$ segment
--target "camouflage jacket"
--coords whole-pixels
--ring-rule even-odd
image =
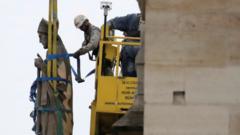
[[[84,50],[84,54],[90,51],[94,51],[93,50],[98,48],[99,42],[101,37],[100,33],[101,35],[101,32],[99,28],[93,25],[90,25],[88,31],[84,33],[85,40],[84,41],[82,44],[82,49]]]

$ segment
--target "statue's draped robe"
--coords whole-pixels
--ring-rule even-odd
[[[72,102],[72,83],[71,72],[70,59],[60,58],[58,59],[57,60],[57,69],[58,77],[68,80],[70,82],[58,81],[57,84],[57,90],[59,94],[57,97],[53,95],[54,91],[53,88],[49,82],[47,81],[43,81],[39,87],[40,91],[40,102],[40,106],[50,108],[56,108],[57,106],[57,101],[56,103],[57,99],[60,103],[61,108],[65,110],[66,111],[62,111],[62,118],[61,123],[60,121],[62,127],[63,135],[72,135],[73,123]],[[57,135],[58,124],[57,111],[53,111],[55,112],[40,112],[38,115],[40,127],[41,135]],[[57,54],[63,54],[67,53],[67,52],[60,37],[58,35],[58,45]],[[42,71],[42,77],[46,77],[47,75],[47,65],[44,65]]]

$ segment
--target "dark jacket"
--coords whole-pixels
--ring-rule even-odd
[[[108,21],[108,25],[110,26],[110,29],[120,30],[120,31],[124,32],[125,37],[126,36],[133,37],[140,37],[139,22],[140,24],[140,14],[127,14],[129,15],[114,18]],[[122,73],[123,76],[127,76],[136,77],[135,60],[135,58],[137,54],[140,47],[138,46],[126,46],[126,45],[122,47],[120,58],[121,63]],[[136,42],[133,40],[134,41],[129,40],[125,40],[125,42]]]
[[[84,53],[86,53],[90,51],[94,51],[93,50],[98,48],[100,40],[101,35],[100,35],[101,33],[99,28],[93,25],[90,25],[90,26],[87,32],[84,33],[85,40],[84,41],[82,44],[82,49],[84,49]]]
[[[128,14],[128,15],[120,17],[117,17],[112,19],[108,21],[109,26],[110,24],[111,29],[114,29],[122,31],[126,33],[126,36],[135,37],[140,37],[139,23],[140,21],[140,14]]]

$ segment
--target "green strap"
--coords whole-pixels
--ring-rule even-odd
[[[57,111],[57,126],[58,124],[57,129],[57,135],[63,135],[63,129],[62,120],[63,116],[62,111]],[[60,108],[60,104],[61,105],[59,100],[57,100],[57,108]]]
[[[63,112],[72,113],[72,110],[66,109],[61,107],[61,105],[59,99],[57,99],[57,106],[56,108],[52,107],[46,107],[42,106],[35,109],[38,111],[45,112],[56,112],[57,116],[57,135],[63,135],[63,123],[62,125]]]

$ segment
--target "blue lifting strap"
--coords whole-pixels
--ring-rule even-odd
[[[95,69],[91,70],[85,77],[86,79],[88,77],[94,73],[95,73]]]
[[[71,69],[75,77],[79,76],[78,75],[77,73],[71,65]]]
[[[72,113],[72,110],[70,109],[61,108],[51,107],[39,106],[41,107],[35,107],[33,111],[31,112],[30,117],[32,117],[34,123],[36,121],[37,113],[38,112],[47,112],[51,113],[60,112]],[[35,132],[35,129],[34,130]]]
[[[47,55],[47,59],[45,60],[49,61],[47,60],[52,60],[60,58],[68,59],[69,57],[73,57],[73,54],[69,54],[65,53],[66,54],[53,54],[49,55],[51,54]],[[95,74],[95,69],[91,70],[85,77],[86,78],[93,74],[94,72]],[[77,74],[77,73],[71,65],[71,69],[75,77],[79,76]]]
[[[40,82],[45,81],[53,81],[53,80],[66,82],[67,83],[71,83],[71,81],[58,77],[39,77],[41,78],[37,78],[32,84],[30,92],[30,101],[35,102],[36,100],[36,96],[37,82],[42,81]]]
[[[56,59],[61,58],[68,59],[69,57],[73,57],[73,54],[69,53],[71,54],[65,53],[63,54],[48,54],[46,58],[46,61],[44,62],[48,62],[47,61]],[[77,73],[71,65],[70,64],[71,68],[71,69],[75,77],[75,78],[79,75]]]
[[[73,56],[73,54],[70,54],[64,53],[62,54],[48,54],[46,59],[48,60],[52,60],[60,58],[68,59],[68,58]]]
[[[36,94],[37,84],[38,81],[51,81],[55,80],[60,81],[64,81],[69,83],[68,80],[66,80],[62,78],[58,77],[56,78],[50,77],[52,78],[44,77],[40,77],[42,78],[37,78],[33,83],[31,87],[30,94],[30,101],[35,102],[36,98]],[[69,57],[73,57],[73,54],[64,53],[62,54],[48,54],[45,61],[43,62],[47,63],[47,61],[56,59],[61,58],[68,59]],[[76,79],[77,76],[78,78],[78,75],[76,71],[75,69],[74,71],[74,69],[70,64],[71,68],[71,69]],[[91,70],[85,77],[86,78],[93,74],[94,72],[95,74],[95,69]]]
[[[58,111],[70,113],[72,112],[72,110],[63,108],[49,107],[45,107],[41,106],[43,107],[34,108],[38,111],[43,112],[57,112]]]

